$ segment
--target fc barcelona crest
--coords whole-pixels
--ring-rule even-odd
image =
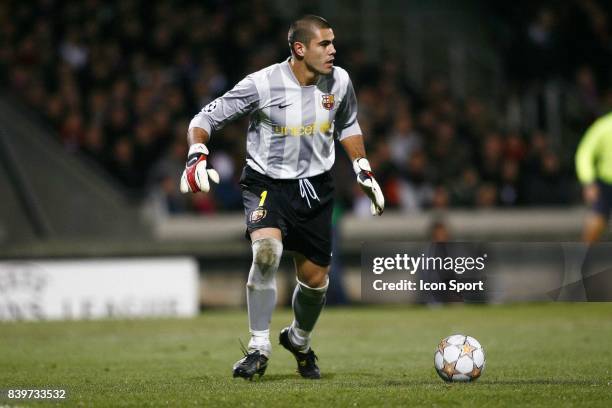
[[[267,214],[267,210],[262,207],[258,207],[250,213],[249,217],[249,221],[252,223],[256,223],[263,219]]]
[[[322,97],[322,106],[327,110],[332,110],[334,106],[335,102],[335,99],[334,94],[323,94]]]

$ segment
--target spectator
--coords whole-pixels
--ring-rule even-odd
[[[369,60],[365,48],[339,46],[339,64],[348,68],[355,80],[362,129],[374,147],[371,160],[388,200],[388,207],[414,212],[429,207],[546,205],[572,202],[568,166],[561,158],[570,157],[581,133],[602,110],[612,108],[610,28],[608,5],[595,0],[562,3],[537,1],[528,8],[533,14],[513,5],[499,4],[499,18],[510,32],[523,34],[506,42],[510,50],[504,85],[510,90],[499,101],[468,96],[465,101],[457,99],[444,75],[432,75],[420,91],[410,85],[401,56],[384,51],[378,60]],[[149,188],[170,196],[169,177],[178,182],[181,171],[170,173],[175,154],[181,150],[174,141],[184,140],[188,117],[222,93],[246,73],[280,59],[288,50],[278,47],[277,36],[286,34],[286,25],[274,18],[274,4],[246,3],[207,2],[159,0],[141,12],[140,2],[42,2],[35,7],[9,0],[0,14],[0,79],[46,120],[68,152],[79,152],[100,163],[118,182],[144,198],[145,179]],[[213,190],[209,198],[196,197],[193,202],[167,202],[170,211],[196,211],[208,213],[234,210],[238,190],[230,187],[242,170],[235,164],[243,162],[245,121],[229,127],[213,141],[219,167],[225,172],[227,184]],[[549,80],[566,80],[561,104],[567,112],[563,138],[552,139],[540,132],[524,131],[519,102],[526,92]],[[342,202],[359,213],[363,199],[359,191],[341,190]],[[513,106],[512,114],[502,115],[498,106]],[[255,40],[260,52],[250,52]]]

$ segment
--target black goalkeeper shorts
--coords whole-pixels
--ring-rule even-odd
[[[612,203],[612,185],[601,180],[597,180],[596,182],[599,189],[599,194],[597,199],[592,206],[592,210],[602,216],[607,220],[609,220]]]
[[[331,174],[327,172],[313,177],[301,179],[273,179],[245,166],[240,182],[246,219],[247,230],[246,237],[250,239],[249,233],[257,229],[273,227],[281,230],[284,249],[295,251],[301,254],[314,263],[321,266],[328,266],[331,262],[332,243],[331,238],[331,227],[334,189]]]

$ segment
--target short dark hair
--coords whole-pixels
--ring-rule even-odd
[[[288,36],[288,41],[292,54],[293,52],[293,46],[296,41],[308,45],[314,34],[314,29],[328,29],[332,27],[327,20],[322,17],[314,15],[305,15],[292,23],[289,29]]]

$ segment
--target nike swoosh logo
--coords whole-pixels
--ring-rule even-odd
[[[283,109],[291,105],[291,102],[290,104],[282,105],[283,104],[278,105],[279,109]]]

